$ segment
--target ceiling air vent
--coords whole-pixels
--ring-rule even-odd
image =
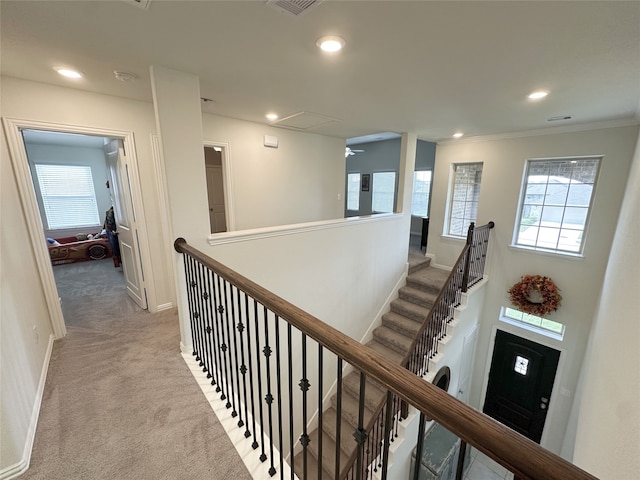
[[[293,16],[300,16],[306,14],[310,10],[324,1],[325,0],[268,0],[267,4],[281,13],[284,13]]]

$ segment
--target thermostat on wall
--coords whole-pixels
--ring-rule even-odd
[[[278,146],[278,138],[275,136],[268,135],[264,135],[264,146],[267,147],[277,148]]]

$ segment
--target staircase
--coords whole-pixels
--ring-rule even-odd
[[[394,362],[401,365],[421,325],[447,279],[449,272],[431,267],[429,258],[419,255],[409,255],[409,270],[405,285],[399,291],[399,296],[391,302],[390,311],[383,315],[382,324],[373,331],[373,339],[365,345]],[[357,447],[352,433],[358,428],[358,418],[360,375],[356,370],[343,377],[341,430],[340,447],[341,451],[340,478],[344,476],[349,461]],[[331,406],[323,412],[322,455],[323,472],[321,479],[335,479],[337,393],[331,400]],[[386,398],[386,390],[367,378],[364,403],[364,425],[367,425]],[[310,440],[307,450],[307,479],[318,479],[319,434],[317,429],[309,434]],[[294,457],[294,472],[303,480],[303,451]]]

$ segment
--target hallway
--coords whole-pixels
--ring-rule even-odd
[[[56,266],[54,270],[68,330],[67,337],[54,342],[29,470],[20,479],[129,479],[222,478],[246,479],[250,477],[183,360],[179,350],[180,341],[176,310],[169,310],[153,314],[140,309],[126,296],[121,269],[114,268],[112,259]]]

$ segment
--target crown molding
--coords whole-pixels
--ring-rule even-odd
[[[481,142],[496,141],[519,138],[559,134],[566,133],[624,127],[631,126],[638,126],[640,123],[640,119],[637,115],[630,118],[588,123],[546,128],[526,131],[477,136],[459,139],[450,139],[438,141],[436,145],[445,145]]]

